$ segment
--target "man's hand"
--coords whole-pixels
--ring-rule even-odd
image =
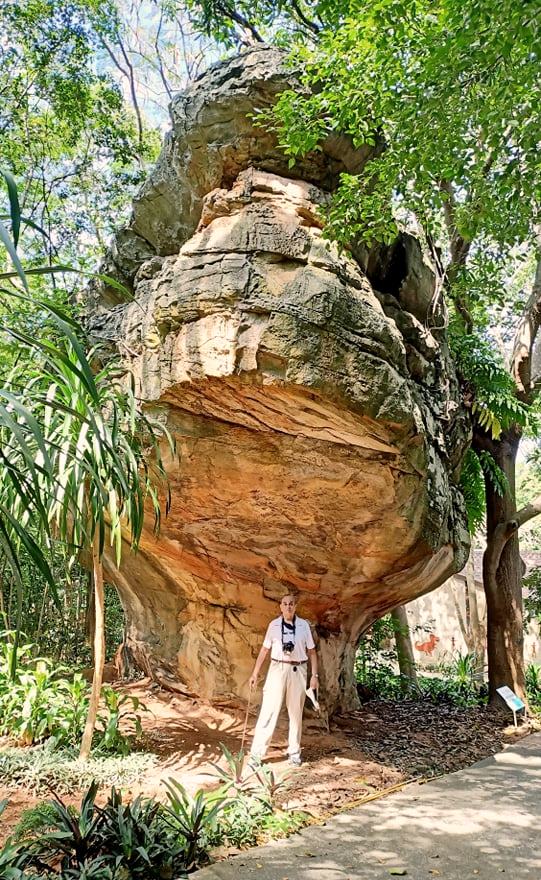
[[[317,675],[312,675],[310,679],[310,686],[313,690],[317,691],[319,687],[319,680]]]
[[[257,683],[257,679],[258,677],[256,673],[252,673],[252,674],[249,680],[249,684],[250,690],[252,690],[256,687]]]

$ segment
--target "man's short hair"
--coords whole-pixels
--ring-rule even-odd
[[[288,598],[290,598],[294,600],[295,604],[297,604],[298,598],[294,593],[288,592],[283,595],[280,600],[280,604],[282,603],[281,602]]]

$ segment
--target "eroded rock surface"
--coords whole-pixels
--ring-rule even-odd
[[[134,200],[130,224],[118,233],[102,271],[129,288],[140,265],[154,254],[162,256],[175,254],[195,230],[200,220],[202,201],[216,187],[230,186],[241,171],[252,166],[289,177],[288,160],[277,145],[275,135],[256,121],[253,115],[272,106],[278,94],[288,88],[300,87],[281,50],[262,46],[213,66],[183,92],[174,98],[170,106],[171,126],[155,169]],[[324,139],[320,150],[299,158],[295,166],[295,174],[301,179],[316,183],[327,191],[333,189],[341,172],[357,173],[375,150],[367,145],[354,150],[348,138],[335,135]],[[117,288],[100,285],[93,293],[94,309],[118,303],[123,297]]]
[[[355,648],[361,631],[380,614],[439,585],[465,562],[468,541],[461,496],[454,483],[469,431],[443,334],[429,329],[434,294],[433,279],[415,240],[404,239],[396,251],[354,259],[323,240],[321,208],[329,197],[324,187],[306,179],[284,177],[254,164],[254,153],[234,152],[226,171],[204,179],[208,191],[195,208],[178,202],[174,221],[168,208],[157,208],[152,221],[167,252],[147,255],[133,274],[134,301],[107,308],[107,294],[92,320],[93,334],[116,345],[137,379],[138,392],[150,408],[159,407],[178,444],[178,458],[168,461],[173,505],[157,539],[147,532],[137,557],[126,552],[120,573],[110,564],[109,576],[118,586],[127,612],[130,647],[143,667],[167,683],[211,699],[243,696],[268,620],[277,614],[276,600],[288,589],[299,594],[299,612],[314,624],[328,709],[356,702],[352,673]],[[183,173],[168,141],[158,170],[141,197],[158,188],[170,162],[179,180]],[[231,93],[231,80],[213,98],[223,120]],[[246,80],[256,50],[233,63]],[[222,128],[222,156],[229,154]],[[276,161],[272,143],[264,155]],[[320,182],[329,183],[327,166]],[[206,103],[198,111],[205,120]]]

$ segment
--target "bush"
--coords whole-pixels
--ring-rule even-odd
[[[27,840],[45,831],[53,825],[55,820],[55,811],[51,804],[42,802],[33,807],[23,811],[13,833],[13,839],[17,842],[23,840]]]
[[[25,813],[16,830],[15,835],[0,852],[0,879],[23,880],[34,877],[49,880],[59,877],[63,880],[142,880],[172,880],[186,876],[191,871],[208,861],[210,848],[222,844],[246,846],[270,837],[287,835],[306,824],[306,815],[274,809],[272,801],[286,780],[278,780],[267,767],[248,774],[246,787],[241,791],[227,782],[214,792],[197,792],[192,798],[181,784],[171,778],[166,784],[167,804],[140,796],[129,802],[124,802],[121,794],[114,785],[104,807],[95,803],[100,780],[92,780],[78,810],[66,805],[59,796]],[[232,761],[242,764],[242,756],[227,753]],[[90,773],[96,768],[84,765]]]
[[[2,632],[0,638],[0,734],[10,736],[25,746],[49,740],[57,747],[73,747],[80,741],[88,711],[90,687],[80,673],[71,673],[67,667],[55,664],[48,658],[33,657],[35,645],[26,643],[18,647],[15,675],[11,676],[14,636],[12,632]],[[120,694],[105,684],[102,690],[102,699],[105,705],[97,720],[94,745],[100,751],[127,755],[132,748],[134,739],[142,733],[139,713],[147,709],[136,697]],[[133,734],[124,733],[120,725],[121,721],[131,723]]]
[[[184,839],[185,843],[183,856],[186,869],[190,870],[207,860],[206,853],[212,839],[216,836],[218,817],[224,807],[225,799],[220,792],[207,794],[199,790],[193,798],[177,780],[170,779],[166,784],[169,806],[165,808],[165,818],[170,828]]]
[[[4,850],[4,861],[24,871],[25,878],[34,876],[102,880],[117,878],[173,878],[186,876],[186,840],[177,833],[173,834],[164,820],[164,807],[158,801],[139,797],[130,803],[124,803],[120,792],[113,788],[104,807],[98,806],[95,801],[98,788],[97,782],[93,782],[82,799],[80,809],[69,808],[57,795],[45,805],[47,826],[45,830],[33,827],[31,832],[16,846],[10,841]]]
[[[108,685],[103,685],[101,693],[102,700],[105,705],[104,711],[98,714],[94,739],[95,750],[101,753],[128,755],[136,742],[142,735],[141,717],[138,713],[148,711],[145,705],[136,697],[119,692]],[[132,727],[134,733],[126,733],[124,729],[127,724]]]
[[[360,695],[362,700],[378,699],[394,701],[419,698],[438,704],[444,704],[465,707],[474,706],[486,702],[487,692],[483,685],[480,689],[476,682],[476,667],[474,654],[458,655],[451,665],[439,669],[441,676],[417,676],[417,684],[413,684],[408,678],[406,688],[401,676],[395,672],[397,658],[394,643],[394,632],[390,615],[375,622],[361,641],[357,654],[355,670]]]
[[[289,783],[289,775],[278,778],[270,767],[262,765],[250,771],[247,776],[243,771],[244,763],[244,752],[232,753],[224,745],[220,744],[226,763],[225,769],[215,763],[216,777],[222,784],[218,794],[224,795],[225,799],[210,841],[213,845],[231,845],[237,847],[251,846],[269,837],[283,837],[298,830],[307,823],[307,815],[300,812],[283,811],[276,807],[277,796]]]
[[[444,678],[432,677],[418,677],[417,689],[418,697],[436,704],[441,704],[467,708],[486,703],[488,691],[484,685],[481,689],[477,689],[472,682],[463,681],[455,677]]]

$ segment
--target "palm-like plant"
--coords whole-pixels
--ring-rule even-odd
[[[161,509],[156,485],[166,477],[160,454],[160,441],[165,436],[172,450],[172,439],[156,422],[140,411],[129,375],[111,361],[92,370],[91,363],[97,364],[97,351],[86,352],[82,340],[85,336],[79,324],[52,304],[41,300],[38,306],[49,318],[55,334],[31,336],[8,325],[2,329],[34,355],[34,370],[30,377],[10,375],[0,393],[0,548],[13,571],[17,583],[20,609],[22,586],[18,557],[22,546],[47,578],[55,596],[55,587],[47,559],[52,537],[62,540],[73,556],[84,549],[91,552],[95,607],[94,674],[89,710],[81,747],[81,757],[86,759],[90,750],[102,682],[105,655],[103,574],[102,559],[108,534],[119,566],[124,533],[136,550],[142,533],[147,498],[153,511],[155,528],[159,528]],[[2,288],[6,294],[28,297],[26,277],[16,253],[16,240],[10,243],[3,230],[2,236],[16,269],[0,277],[18,276],[26,291]],[[18,230],[16,193],[10,188],[13,228]],[[165,499],[166,511],[169,503],[168,490]]]

